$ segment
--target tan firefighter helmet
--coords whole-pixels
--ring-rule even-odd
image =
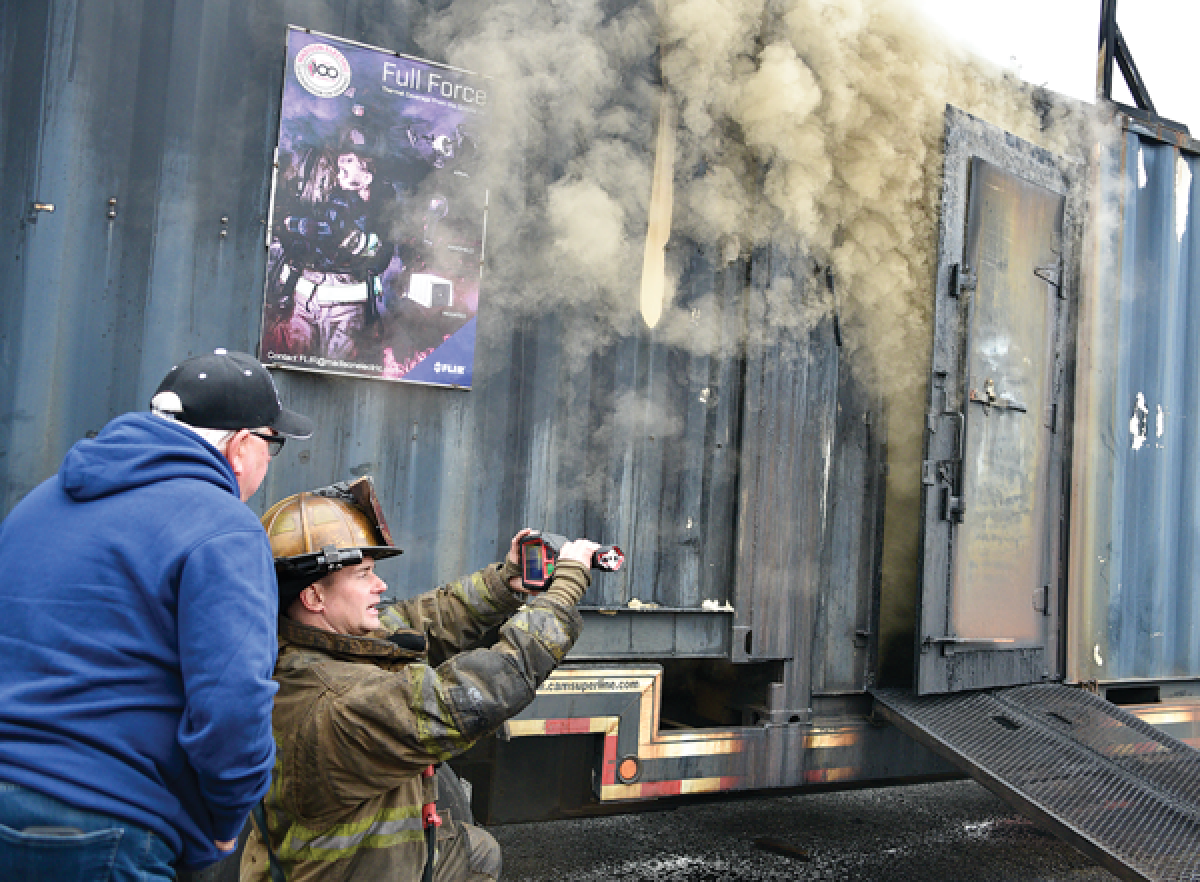
[[[337,569],[360,562],[365,557],[381,559],[401,554],[402,550],[395,546],[385,521],[370,477],[364,477],[349,483],[340,483],[287,497],[269,509],[261,520],[269,538],[279,583],[281,610],[285,609],[305,587]]]

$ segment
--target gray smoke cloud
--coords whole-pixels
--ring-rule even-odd
[[[766,244],[834,269],[848,358],[887,400],[891,466],[885,534],[884,617],[901,625],[911,617],[915,589],[919,471],[930,347],[944,111],[947,102],[1057,153],[1078,152],[1086,122],[1077,107],[1055,102],[1014,77],[955,49],[902,0],[636,0],[617,11],[598,1],[456,0],[418,29],[417,42],[457,65],[488,73],[500,84],[487,170],[502,201],[491,214],[515,222],[488,230],[494,288],[517,288],[528,303],[575,304],[590,320],[571,342],[580,357],[643,320],[655,326],[660,339],[701,352],[716,352],[724,335],[671,302],[676,268],[662,259],[660,303],[642,278],[656,222],[650,199],[656,183],[673,197],[666,216],[670,234],[713,247],[726,262]],[[763,291],[764,335],[808,326],[835,307],[822,286],[802,278]],[[674,151],[667,162],[655,145],[666,126]]]
[[[583,357],[617,332],[627,329],[636,314],[627,308],[627,292],[637,288],[645,218],[650,197],[658,90],[654,61],[659,42],[657,17],[651,4],[634,3],[614,14],[599,2],[535,3],[528,0],[500,0],[491,3],[457,0],[428,19],[414,37],[433,56],[490,75],[496,83],[484,172],[492,191],[488,251],[489,291],[519,291],[524,309],[553,305],[559,313],[568,302],[596,317],[574,341],[576,355]]]

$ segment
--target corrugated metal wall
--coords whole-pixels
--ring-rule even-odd
[[[1192,141],[1183,149],[1130,122],[1120,145],[1098,163],[1082,311],[1072,519],[1070,673],[1076,679],[1200,677],[1200,304],[1200,236],[1194,229],[1199,163]]]
[[[278,371],[275,376],[289,405],[315,417],[321,429],[310,443],[288,444],[254,503],[259,509],[282,495],[360,474],[374,474],[404,556],[383,570],[398,593],[412,593],[499,557],[515,529],[527,524],[619,543],[629,555],[625,574],[597,578],[588,602],[614,608],[635,599],[682,611],[733,602],[738,611],[711,613],[724,629],[736,625],[735,655],[742,661],[804,655],[803,679],[809,681],[810,634],[818,621],[835,636],[823,677],[831,689],[861,686],[869,624],[881,440],[870,436],[871,399],[843,365],[830,321],[780,337],[760,333],[773,322],[761,292],[780,278],[795,282],[793,298],[815,297],[808,260],[771,251],[726,265],[702,248],[675,243],[672,257],[681,267],[680,304],[725,335],[702,351],[674,345],[642,325],[582,359],[564,347],[565,330],[596,317],[570,303],[535,320],[496,306],[504,292],[486,292],[480,315],[475,388],[468,392]],[[69,445],[122,411],[143,408],[162,375],[177,359],[221,345],[253,351],[260,320],[269,165],[276,132],[286,24],[293,23],[410,53],[405,4],[343,0],[173,0],[23,0],[5,3],[0,24],[2,163],[0,251],[10,263],[0,278],[0,511],[5,511],[54,470]],[[52,203],[55,211],[33,212],[34,202]]]
[[[0,499],[4,511],[53,469],[67,445],[118,412],[143,407],[161,375],[178,357],[220,344],[250,349],[256,339],[261,309],[263,235],[268,196],[267,175],[277,124],[284,28],[290,18],[336,28],[366,4],[145,0],[19,0],[4,4],[0,42],[3,149],[0,251],[10,264],[0,279],[0,357],[5,381],[0,389],[0,448],[4,453]],[[404,7],[376,16],[372,37],[403,39]],[[31,212],[34,201],[55,205],[54,212]],[[106,218],[110,198],[116,198],[116,219]]]

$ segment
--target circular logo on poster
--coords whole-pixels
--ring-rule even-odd
[[[319,97],[331,98],[341,95],[349,85],[351,78],[351,68],[345,57],[335,48],[325,44],[316,43],[306,46],[297,54],[294,64],[294,71],[299,82],[308,92]]]

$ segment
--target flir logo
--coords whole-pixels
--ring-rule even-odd
[[[294,64],[295,75],[302,86],[314,96],[329,98],[341,95],[349,85],[351,78],[351,68],[345,57],[335,47],[318,43],[306,46],[297,54]]]
[[[446,373],[460,376],[465,374],[465,365],[457,365],[435,362],[434,369],[435,373]]]

